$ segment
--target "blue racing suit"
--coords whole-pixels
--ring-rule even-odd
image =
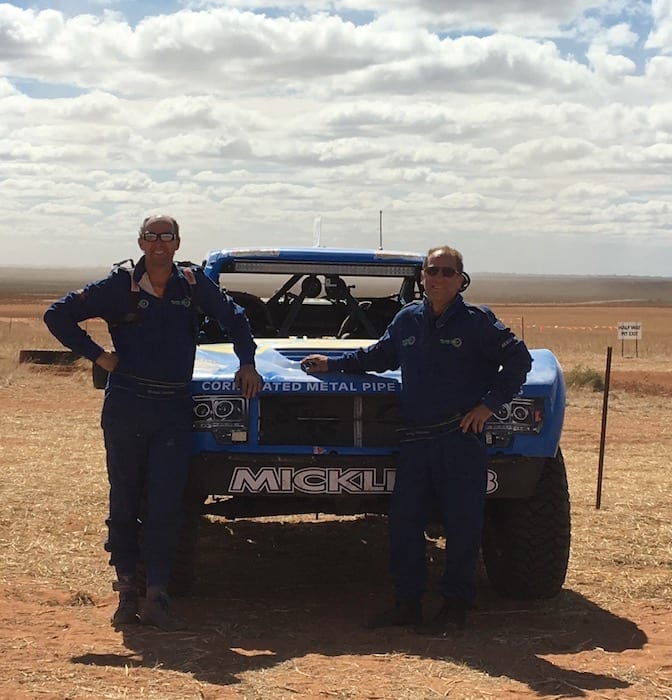
[[[440,584],[441,595],[472,605],[475,597],[475,572],[480,545],[487,478],[487,454],[483,434],[463,433],[459,427],[460,417],[482,402],[494,413],[518,393],[531,366],[532,359],[525,345],[486,308],[467,304],[460,294],[438,318],[433,313],[428,300],[408,304],[395,317],[381,338],[372,346],[328,359],[329,371],[357,372],[402,369],[401,411],[407,430],[401,444],[395,485],[391,499],[389,516],[391,553],[390,568],[397,599],[419,599],[426,589],[425,530],[428,520],[439,510],[446,537],[446,568]]]
[[[191,439],[192,403],[190,387],[195,355],[199,313],[205,313],[229,330],[240,364],[253,364],[256,348],[245,313],[197,268],[175,266],[162,298],[150,293],[143,283],[145,264],[143,257],[133,269],[118,268],[105,279],[91,283],[82,290],[70,293],[50,306],[44,316],[45,323],[56,338],[75,352],[94,362],[104,350],[78,324],[85,319],[100,317],[107,322],[118,361],[116,369],[109,375],[101,417],[107,456],[107,470],[110,487],[107,548],[118,575],[134,574],[140,557],[144,560],[148,586],[164,586],[168,583],[182,511],[182,500],[188,474]]]

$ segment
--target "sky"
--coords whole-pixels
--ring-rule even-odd
[[[105,267],[125,258],[138,258],[137,229],[145,215],[167,213],[181,222],[181,258],[199,262],[213,249],[247,246],[318,245],[425,252],[431,246],[449,244],[464,253],[465,269],[473,272],[672,276],[672,0],[310,0],[301,4],[285,0],[158,1],[70,1],[0,3],[0,266]]]

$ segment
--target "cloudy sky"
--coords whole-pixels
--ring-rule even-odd
[[[137,254],[136,229],[145,214],[169,212],[182,223],[182,256],[199,262],[210,249],[247,245],[313,245],[319,227],[322,245],[377,248],[382,234],[384,248],[419,251],[444,242],[462,250],[469,271],[672,276],[672,0],[309,0],[301,5],[289,0],[158,1],[54,1],[0,3],[0,265],[101,266]]]

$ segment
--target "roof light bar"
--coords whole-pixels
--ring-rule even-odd
[[[283,262],[276,260],[272,262],[236,260],[226,272],[260,273],[279,274],[315,274],[380,277],[400,277],[415,276],[418,266],[412,265],[388,265],[321,263],[317,262]]]

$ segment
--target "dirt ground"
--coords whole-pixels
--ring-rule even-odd
[[[466,631],[447,638],[424,638],[404,629],[369,631],[360,626],[372,611],[389,602],[385,519],[304,517],[250,521],[203,520],[199,542],[199,569],[193,596],[175,601],[175,607],[189,622],[188,631],[170,634],[135,625],[118,632],[108,624],[115,605],[103,548],[106,499],[103,455],[98,420],[102,394],[90,388],[88,374],[24,367],[0,391],[1,413],[0,446],[0,698],[128,698],[373,699],[436,698],[637,698],[659,700],[672,697],[672,558],[669,458],[672,376],[662,363],[614,369],[603,509],[593,507],[602,395],[583,391],[570,394],[564,441],[573,505],[573,555],[564,592],[552,601],[514,602],[497,597],[480,571],[478,606]],[[434,579],[441,562],[440,542],[431,540],[428,549]],[[439,602],[433,591],[426,600],[429,611]],[[638,484],[631,478],[635,464],[642,474]]]

